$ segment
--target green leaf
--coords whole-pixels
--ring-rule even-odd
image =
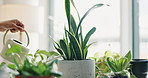
[[[70,41],[69,46],[71,54],[71,56],[70,60],[74,60],[78,58],[77,57],[73,47],[71,42]]]
[[[13,64],[8,64],[8,67],[11,69],[16,70],[16,66]]]
[[[88,48],[94,43],[90,43],[92,44],[87,45],[84,50],[84,59],[86,59],[88,52]]]
[[[37,49],[36,54],[40,54],[41,55],[42,54],[48,56],[46,57],[50,57],[54,55],[55,56],[56,56],[60,55],[56,52],[52,51],[48,52],[44,50],[38,50]]]
[[[128,60],[127,62],[130,62],[132,59],[132,55],[130,50],[125,56]]]
[[[20,45],[12,45],[10,49],[8,49],[8,52],[7,50],[6,55],[11,55],[13,53],[18,53],[22,52],[22,49]]]
[[[44,56],[41,54],[39,54],[41,58],[41,60],[44,60]]]
[[[41,74],[46,70],[46,65],[45,67],[44,63],[39,63],[38,68]]]
[[[29,56],[33,57],[33,54],[27,54],[27,56]]]
[[[94,26],[87,34],[84,39],[84,47],[85,47],[90,37],[96,30],[96,28]]]
[[[69,35],[70,40],[75,53],[77,58],[77,60],[82,60],[83,59],[82,50],[80,44],[79,45],[78,41],[74,35],[73,35],[68,31],[67,31]]]
[[[67,57],[66,57],[64,52],[59,48],[57,48],[54,44],[55,49],[60,53],[63,58],[63,59],[67,59]]]
[[[17,69],[20,69],[20,67],[18,63],[14,57],[13,58],[14,64],[16,65]]]
[[[60,40],[60,44],[61,48],[66,56],[68,60],[70,57],[70,53],[68,51],[66,43],[65,44],[64,40]]]
[[[117,72],[115,65],[112,60],[111,62],[110,59],[112,58],[108,57],[107,60],[107,64],[110,69],[114,72]]]
[[[88,10],[83,16],[80,20],[79,24],[78,25],[78,29],[77,27],[76,34],[77,34],[82,22],[83,22],[84,18],[94,9],[102,6],[105,4],[97,4],[95,5]]]
[[[65,39],[64,39],[66,43],[67,45],[68,43],[68,36],[66,31],[66,27],[64,27]]]
[[[69,28],[70,28],[71,22],[70,24],[71,20],[70,22],[71,18],[70,9],[70,0],[65,0],[65,6],[66,14],[69,26]],[[70,30],[70,29],[69,29],[69,30]]]
[[[57,77],[61,77],[62,75],[62,73],[61,72],[57,72],[51,71],[51,73],[49,73],[53,76]]]
[[[6,65],[6,64],[7,63],[4,62],[0,63],[0,68]]]
[[[124,58],[126,59],[123,63],[123,69],[126,69],[132,59],[132,55],[130,50],[125,56]]]
[[[71,24],[72,32],[70,31],[72,33],[76,33],[77,27],[74,17],[71,15]]]
[[[78,19],[80,20],[80,16],[78,11],[75,5],[73,0],[71,0],[71,2],[78,15]]]
[[[26,70],[30,69],[31,67],[31,65],[28,59],[27,58],[24,62],[24,64],[23,69]]]

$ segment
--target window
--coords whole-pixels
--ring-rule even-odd
[[[139,31],[140,43],[139,47],[140,45],[140,52],[139,50],[140,54],[140,58],[143,58],[148,59],[148,51],[147,53],[148,49],[148,0],[139,0]]]
[[[94,56],[92,55],[96,52],[100,52],[100,54],[101,54],[108,50],[115,52],[120,52],[120,0],[86,0],[75,0],[75,4],[80,13],[80,16],[82,16],[88,9],[89,8],[95,4],[100,3],[107,4],[111,6],[104,6],[95,10],[91,12],[83,22],[83,31],[89,31],[90,28],[95,27],[97,28],[97,31],[92,36],[90,42],[96,42],[96,43],[92,45],[89,49],[89,56]],[[67,22],[65,17],[64,6],[64,0],[54,0],[55,5],[54,12],[54,18],[52,17],[48,17],[53,20],[54,20],[54,39],[57,40],[63,37],[64,31],[63,31],[65,23]],[[86,34],[86,32],[83,33]],[[66,21],[63,21],[64,20]]]

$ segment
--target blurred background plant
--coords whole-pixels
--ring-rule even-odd
[[[107,64],[106,59],[109,57],[115,58],[119,58],[120,56],[120,54],[118,53],[113,52],[109,51],[106,51],[103,56],[99,56],[99,53],[95,53],[94,56],[95,57],[89,57],[90,59],[94,59],[96,62],[96,66],[95,64],[96,68],[95,72],[96,70],[96,78],[108,78],[109,73],[111,73],[111,71]]]
[[[5,68],[11,70],[9,71],[8,72],[16,76],[20,76],[24,77],[31,76],[31,77],[36,76],[40,77],[41,75],[41,77],[44,76],[49,76],[60,77],[62,75],[60,71],[59,73],[55,67],[57,63],[58,60],[57,59],[58,57],[62,57],[60,56],[59,55],[59,54],[53,51],[49,52],[44,50],[38,50],[34,53],[36,54],[27,54],[25,55],[26,59],[24,60],[23,61],[19,55],[19,53],[23,52],[22,51],[22,48],[18,45],[12,45],[8,50],[6,53],[6,55],[11,56],[14,61],[15,62],[13,62],[10,64],[2,63],[1,66],[5,66]],[[52,59],[52,56],[56,56],[54,57]]]

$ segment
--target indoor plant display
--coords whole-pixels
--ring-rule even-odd
[[[92,9],[103,6],[103,4],[97,4],[95,5],[86,12],[82,18],[79,17],[79,14],[74,4],[73,0],[65,0],[65,4],[66,14],[68,22],[68,31],[65,26],[65,37],[58,42],[57,42],[55,46],[56,50],[60,53],[64,60],[60,61],[59,60],[58,67],[59,65],[59,69],[63,74],[62,78],[94,78],[95,76],[95,64],[94,60],[90,60],[86,59],[87,55],[88,49],[91,44],[87,44],[91,35],[95,32],[96,28],[94,27],[89,31],[83,39],[82,28],[81,24],[84,19],[89,13]],[[74,18],[71,13],[71,4],[72,4],[76,11],[78,15],[79,21],[77,26],[77,24]]]
[[[51,57],[50,56],[54,55],[58,55],[54,52],[49,52],[42,50],[37,50],[35,54],[33,55],[34,54],[30,54],[26,55],[26,60],[22,61],[21,61],[21,57],[17,54],[21,52],[21,47],[18,45],[13,45],[13,47],[12,45],[10,49],[8,49],[8,52],[7,50],[6,55],[15,56],[15,57],[11,58],[14,59],[14,63],[13,61],[14,64],[8,64],[8,66],[10,69],[14,69],[13,70],[18,72],[18,74],[14,77],[19,78],[49,78],[60,77],[61,75],[61,73],[57,72],[56,73],[54,69],[53,71],[53,66],[56,62],[56,60],[52,61],[50,61],[47,59]],[[16,56],[18,57],[21,62],[19,64],[18,61],[16,59]]]
[[[95,53],[93,57],[89,57],[90,59],[94,59],[96,63],[95,65],[96,77],[97,78],[109,78],[109,76],[111,72],[111,71],[107,64],[106,59],[109,57],[116,58],[120,58],[120,54],[119,53],[115,53],[110,51],[105,51],[104,55],[103,56],[99,56],[99,53]]]
[[[118,58],[114,58],[108,57],[107,60],[107,64],[110,69],[113,73],[111,76],[111,78],[129,78],[130,77],[130,73],[129,73],[127,68],[130,66],[130,62],[132,58],[131,51],[130,51],[123,57]]]

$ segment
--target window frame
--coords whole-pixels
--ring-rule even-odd
[[[139,37],[140,39],[139,32],[139,0],[132,0],[132,20],[133,18],[132,23],[132,44],[133,58],[135,59],[139,59],[140,57],[140,53],[139,50],[140,52],[139,47],[140,49],[139,44]]]
[[[133,54],[133,59],[138,59],[140,58],[139,47],[139,0],[120,0],[121,2],[120,6],[121,5],[120,9],[121,7],[121,23],[120,21],[121,25],[121,30],[120,35],[121,33],[120,37],[121,35],[120,39],[121,37],[121,54],[123,54],[123,55],[127,53],[129,49],[130,50],[131,50]]]

